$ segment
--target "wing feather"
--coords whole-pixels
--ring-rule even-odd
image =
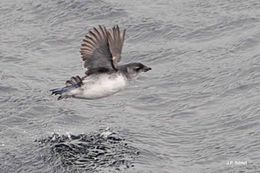
[[[82,56],[82,60],[84,61],[84,67],[88,68],[89,69],[93,68],[104,67],[112,69],[113,67],[112,60],[111,62],[112,56],[110,52],[106,34],[105,36],[104,33],[107,33],[102,30],[107,30],[104,28],[106,27],[98,27],[100,28],[95,28],[95,27],[91,30],[89,32],[85,37],[81,46],[80,52]]]
[[[125,37],[125,31],[127,30],[123,30],[123,32],[120,32],[118,25],[113,27],[112,29],[108,31],[104,26],[100,26],[96,27],[95,27],[91,30],[88,33],[83,40],[81,47],[80,52],[82,56],[82,60],[84,61],[84,66],[88,69],[92,69],[101,67],[104,68],[112,69],[116,70],[116,66],[119,61],[120,61],[123,44]]]
[[[125,28],[121,33],[118,25],[117,25],[112,28],[112,29],[108,31],[108,40],[110,51],[112,55],[112,59],[114,64],[116,65],[121,59],[121,55],[124,41],[125,37],[125,32],[126,32]]]

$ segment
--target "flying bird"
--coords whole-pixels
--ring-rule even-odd
[[[106,27],[102,26],[95,27],[91,30],[88,33],[83,40],[80,51],[82,59],[84,62],[84,66],[86,69],[85,75],[82,77],[78,76],[74,76],[69,80],[65,82],[65,87],[49,90],[55,95],[59,95],[58,100],[65,98],[75,98],[92,99],[96,99],[108,96],[113,94],[125,88],[129,82],[136,77],[142,72],[146,72],[152,69],[151,68],[142,64],[142,63],[137,62],[121,65],[117,64],[121,61],[121,54],[125,37],[126,29],[121,31],[117,25],[110,29],[106,29]]]

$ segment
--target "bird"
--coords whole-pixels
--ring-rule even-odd
[[[81,57],[83,61],[84,67],[86,69],[85,73],[83,77],[78,76],[73,76],[65,82],[65,86],[61,88],[50,89],[52,95],[59,95],[58,100],[66,98],[95,99],[102,98],[116,93],[124,89],[128,85],[130,81],[136,78],[140,73],[150,71],[152,67],[149,67],[139,62],[134,62],[126,64],[120,65],[119,63],[121,59],[121,54],[125,38],[126,29],[120,30],[118,25],[113,26],[112,28],[108,29],[104,26],[98,25],[97,27],[93,27],[85,36],[82,42],[80,50]]]

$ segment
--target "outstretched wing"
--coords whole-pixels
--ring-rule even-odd
[[[82,60],[84,61],[84,67],[88,69],[103,67],[111,69],[114,69],[112,58],[112,55],[109,48],[107,36],[108,31],[105,27],[99,26],[100,27],[96,28],[95,27],[91,30],[89,32],[85,37],[81,46],[80,52],[82,56]]]
[[[108,31],[105,27],[99,26],[98,28],[94,28],[86,35],[80,50],[81,55],[84,62],[84,67],[88,69],[93,69],[102,67],[103,68],[113,69],[116,70],[117,63],[120,61],[123,44],[125,36],[125,29],[121,34],[118,26],[113,27],[112,29]]]
[[[112,55],[112,60],[115,67],[116,67],[117,63],[121,60],[121,54],[125,37],[126,28],[121,33],[118,25],[117,25],[112,28],[112,29],[108,31],[107,36],[108,34],[108,38],[109,48]]]

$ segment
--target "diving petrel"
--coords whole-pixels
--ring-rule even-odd
[[[66,86],[62,88],[58,88],[50,90],[54,95],[59,95],[58,100],[71,97],[75,98],[94,99],[101,98],[115,93],[125,88],[129,81],[136,77],[139,73],[144,72],[151,70],[151,68],[146,66],[141,63],[137,62],[122,65],[118,65],[118,63],[121,59],[121,54],[124,41],[125,37],[126,30],[120,31],[118,24],[111,29],[107,29],[103,26],[94,27],[92,30],[90,30],[83,40],[83,44],[81,46],[80,52],[82,56],[82,60],[84,61],[84,67],[87,69],[84,77],[74,76],[70,78],[72,79],[66,81]]]

